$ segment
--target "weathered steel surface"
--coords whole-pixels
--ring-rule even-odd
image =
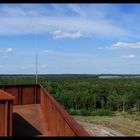
[[[0,88],[7,92],[17,98],[16,99],[14,102],[14,105],[20,105],[31,104],[40,103],[40,86],[35,84],[22,84],[24,85],[16,84],[18,85],[10,84],[0,84]]]
[[[0,99],[0,136],[5,136],[5,131],[4,133],[5,129],[5,107],[6,101],[1,101]]]
[[[5,91],[9,93],[15,97],[16,97],[16,100],[14,101],[14,105],[18,105],[19,103],[19,88],[15,86],[16,87],[13,86],[11,87],[6,87]]]
[[[12,136],[12,113],[13,101],[15,98],[15,97],[11,95],[4,91],[0,90],[0,136]]]
[[[29,104],[31,105],[26,105],[14,106],[13,111],[13,136],[49,136],[49,134],[46,130],[45,121],[43,116],[42,113],[40,106],[40,104]]]
[[[22,85],[18,84],[17,85],[11,84],[5,85],[7,84],[0,84],[0,88],[6,91],[10,94],[16,97],[16,101],[14,103],[14,108],[17,107],[23,107],[24,110],[23,113],[26,113],[21,115],[20,118],[24,116],[25,117],[26,115],[26,119],[24,118],[25,119],[24,122],[20,127],[24,127],[24,124],[26,124],[28,119],[28,123],[29,123],[36,127],[40,128],[43,125],[39,125],[43,122],[43,124],[45,127],[41,133],[41,135],[62,136],[89,136],[89,134],[72,118],[60,105],[41,85],[37,84],[26,84]],[[29,104],[33,105],[34,104],[39,104],[41,105],[41,109],[42,115],[38,115],[37,113],[38,112],[33,109],[26,109],[25,105],[26,106],[30,105]],[[1,106],[0,109],[1,112],[0,113],[4,114],[3,111],[3,106]],[[10,125],[8,126],[12,131],[12,124],[10,121]],[[11,120],[12,116],[11,114],[7,121]],[[3,123],[1,120],[0,129],[3,124]],[[12,111],[12,110],[10,107],[10,115]],[[36,121],[36,117],[38,117],[41,119],[37,119]],[[10,130],[9,136],[10,135],[12,135]],[[0,133],[5,133],[2,131],[0,131]],[[0,117],[0,118],[4,118],[5,116],[4,117]],[[18,128],[14,127],[15,128],[14,130]],[[7,114],[7,112],[4,113]],[[10,106],[12,105],[11,103]],[[33,120],[33,125],[32,123]]]
[[[27,86],[23,88],[22,89],[22,103],[23,105],[30,104],[34,104],[35,102],[35,91],[34,87],[31,87]]]
[[[73,119],[60,105],[41,85],[40,84],[41,90],[40,88],[41,100],[41,106],[44,114],[45,120],[46,118],[46,122],[48,125],[48,131],[50,131],[51,135],[54,136],[89,136],[89,134]]]
[[[16,98],[10,94],[9,94],[6,92],[2,90],[0,90],[0,100],[14,100]]]
[[[8,104],[8,131],[9,129],[8,134],[9,132],[8,136],[12,136],[13,122],[13,101],[9,101]]]
[[[36,85],[36,103],[40,103],[40,85]]]

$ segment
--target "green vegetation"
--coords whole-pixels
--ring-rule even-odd
[[[102,109],[97,109],[96,111],[92,112],[92,116],[114,116],[116,114],[113,112],[108,110]]]
[[[69,109],[71,110],[67,110],[70,115],[75,115],[88,116],[115,116],[115,112],[104,109],[98,109],[94,111],[85,110],[83,109],[79,110],[75,110]]]
[[[43,85],[56,100],[67,110],[69,110],[69,112],[73,114],[90,115],[100,115],[98,116],[107,115],[113,115],[112,112],[127,112],[127,114],[134,114],[139,115],[140,113],[140,79],[138,78],[113,78],[107,79],[97,78],[97,76],[79,76],[73,75],[75,76],[39,76],[39,80],[38,78],[39,83]],[[35,83],[35,76],[0,76],[0,84],[30,84]]]

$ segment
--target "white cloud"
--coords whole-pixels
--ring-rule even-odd
[[[80,32],[80,31],[73,33],[64,32],[60,30],[57,30],[52,33],[53,34],[53,38],[56,39],[70,38],[77,39],[75,38],[79,38],[83,36]]]
[[[9,52],[13,51],[13,48],[8,48],[4,51]]]
[[[42,6],[35,7],[35,5],[28,6],[24,5],[24,7],[19,5],[20,6],[13,7],[11,6],[3,7],[3,12],[8,13],[6,14],[0,14],[1,18],[0,27],[0,35],[21,35],[28,34],[41,33],[51,33],[56,30],[60,28],[61,33],[53,36],[57,39],[68,38],[78,38],[82,36],[95,35],[116,37],[127,36],[132,36],[132,34],[128,33],[125,29],[115,24],[111,21],[108,19],[99,19],[97,15],[96,18],[94,18],[87,16],[86,17],[83,15],[90,15],[88,14],[90,10],[87,13],[87,10],[85,12],[80,6],[76,5],[72,5],[64,6],[64,4],[62,10],[64,14],[67,10],[66,15],[61,14],[63,15],[56,16],[56,11],[51,10],[53,11],[48,16],[48,7]],[[69,16],[68,12],[69,13],[72,13],[72,11],[76,11],[74,12],[79,14],[77,15]],[[81,32],[76,32],[79,31]]]
[[[114,44],[110,47],[107,48],[109,49],[140,49],[140,42],[132,43],[122,42],[118,42]]]
[[[120,57],[124,59],[130,59],[128,60],[133,59],[137,57],[133,54],[131,54],[129,55]]]

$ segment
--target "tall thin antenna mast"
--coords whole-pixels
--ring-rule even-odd
[[[36,52],[36,85],[38,82],[38,58],[37,49]]]
[[[38,84],[38,58],[37,47],[36,36],[36,32],[34,38],[35,36],[35,43],[36,55],[36,84]]]

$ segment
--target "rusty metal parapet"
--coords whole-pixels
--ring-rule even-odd
[[[41,104],[44,116],[45,116],[47,124],[48,124],[48,130],[52,132],[50,133],[54,136],[89,136],[89,134],[73,119],[60,105],[43,87],[44,86],[40,85],[41,89],[40,94],[41,92]]]
[[[13,100],[15,100],[15,97],[2,90],[0,90],[0,136],[12,136],[12,118],[13,104]]]
[[[46,132],[48,132],[49,131],[51,136],[89,136],[89,134],[72,118],[63,108],[48,92],[44,89],[42,85],[38,84],[0,84],[0,89],[5,90],[3,91],[0,90],[0,91],[6,94],[11,94],[10,97],[11,100],[9,101],[10,105],[10,118],[6,121],[9,122],[10,122],[11,125],[9,125],[10,130],[8,135],[7,136],[12,136],[12,132],[11,134],[12,128],[12,124],[10,120],[12,119],[12,101],[14,106],[22,105],[35,104],[40,104],[43,116],[45,121],[46,127]],[[1,105],[2,107],[0,107],[0,114],[6,114],[6,112],[4,113],[3,110],[3,105]],[[0,136],[2,136],[1,131],[2,130],[4,126],[0,124]],[[0,94],[1,99],[4,99],[2,95],[1,97],[2,94]],[[16,98],[13,103],[13,96]],[[0,121],[3,117],[4,118],[4,116],[2,117],[0,116]],[[46,136],[45,131],[43,135]],[[4,132],[4,136],[6,136],[6,132],[5,134]]]

